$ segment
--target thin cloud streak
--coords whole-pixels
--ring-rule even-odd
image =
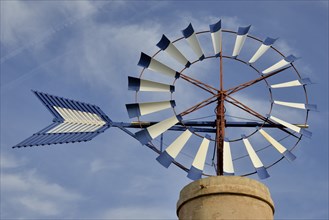
[[[137,76],[142,69],[136,65],[141,51],[151,54],[159,49],[155,46],[164,32],[171,39],[181,36],[181,31],[191,21],[196,30],[208,30],[208,25],[222,19],[223,27],[236,31],[239,26],[252,23],[254,33],[271,27],[264,26],[260,18],[265,17],[282,23],[287,15],[282,12],[282,17],[273,16],[271,7],[262,7],[264,13],[259,7],[269,3],[261,3],[240,11],[235,2],[222,2],[211,5],[195,2],[189,4],[178,2],[173,5],[169,2],[158,4],[140,2],[136,3],[116,1],[103,4],[86,1],[82,3],[61,2],[55,3],[56,7],[47,4],[15,2],[15,13],[11,13],[5,40],[12,36],[11,41],[5,42],[3,36],[0,43],[5,43],[6,51],[1,61],[5,68],[1,67],[1,77],[7,84],[1,88],[1,185],[1,218],[113,218],[122,219],[133,218],[176,218],[175,205],[181,188],[190,182],[186,177],[186,173],[173,166],[166,170],[154,160],[157,155],[138,142],[117,129],[111,128],[90,142],[13,150],[8,147],[17,143],[22,136],[32,134],[34,127],[49,123],[49,116],[45,122],[39,118],[49,113],[39,105],[32,108],[28,103],[36,103],[35,97],[26,95],[28,89],[42,89],[62,95],[97,104],[116,121],[129,120],[124,105],[134,99],[134,94],[127,91],[127,75]],[[270,169],[272,178],[263,182],[268,184],[279,207],[275,218],[296,218],[306,216],[311,219],[328,217],[328,210],[319,205],[329,201],[324,195],[328,190],[326,168],[320,163],[325,163],[324,148],[328,144],[322,122],[327,114],[327,108],[318,116],[312,116],[311,121],[315,137],[312,141],[317,150],[302,143],[297,150],[298,161],[288,166],[284,163]],[[181,100],[181,108],[192,106],[196,98],[201,99],[201,94],[193,95],[196,89],[190,88],[179,88],[181,93],[174,97]],[[317,66],[323,66],[321,62],[312,59],[303,61],[299,65],[311,74],[323,80],[325,67],[318,71]],[[264,100],[253,97],[237,96],[247,103],[251,97],[253,106],[265,111]],[[323,107],[328,108],[327,102],[320,99],[320,90],[328,89],[326,84],[310,88]],[[278,47],[294,53],[296,49],[280,38]],[[287,25],[304,21],[302,16],[297,19],[293,17],[286,20]],[[35,62],[34,67],[27,71],[21,61]],[[317,184],[305,183],[304,178],[317,179]],[[287,117],[293,121],[296,113],[287,111]],[[302,56],[306,53],[301,46],[297,53]],[[288,29],[291,36],[296,36],[296,31]],[[17,29],[29,23],[31,28]],[[207,74],[200,76],[201,80],[208,80]],[[233,109],[227,110],[233,114],[241,114]],[[298,14],[308,14],[310,7],[304,12]],[[306,203],[311,197],[313,200],[312,204]],[[288,203],[285,193],[291,196]],[[310,18],[317,22],[317,15]],[[211,67],[199,70],[211,71]],[[314,21],[315,28],[321,24]],[[280,34],[282,27],[275,30]],[[298,45],[299,38],[294,39]],[[207,47],[210,53],[213,48]],[[320,47],[314,43],[315,49]],[[321,189],[321,197],[317,189]],[[297,204],[294,208],[289,204]],[[166,62],[170,60],[163,56]]]

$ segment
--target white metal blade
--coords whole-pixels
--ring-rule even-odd
[[[170,146],[168,146],[166,150],[161,153],[156,159],[160,164],[167,168],[169,167],[171,163],[172,163],[183,148],[190,137],[191,137],[192,133],[188,129],[182,133]]]
[[[234,175],[234,170],[233,161],[232,159],[230,145],[228,141],[224,141],[223,154],[224,154],[223,161],[223,169],[225,174],[228,175]]]
[[[179,116],[175,116],[171,117],[158,123],[151,126],[147,128],[146,128],[148,132],[152,139],[156,138],[157,137],[166,131],[177,123],[179,122]]]
[[[257,61],[270,47],[270,46],[262,44],[253,56],[249,61],[249,63],[253,63]]]
[[[243,138],[243,141],[249,156],[250,156],[251,162],[252,160],[253,165],[255,168],[259,168],[264,166],[263,164],[256,153],[251,144],[247,138]]]
[[[218,20],[220,21],[212,25],[210,25],[210,29],[212,41],[214,52],[216,56],[219,56],[222,49],[222,33],[221,24],[221,20]]]
[[[243,141],[253,165],[255,168],[258,175],[260,179],[264,179],[269,177],[269,175],[266,169],[253,148],[248,139],[244,136],[243,137]]]
[[[165,151],[173,158],[175,159],[180,152],[183,148],[191,136],[192,134],[192,132],[187,129],[187,130],[182,133],[172,144],[167,147]]]
[[[269,118],[274,121],[298,133],[305,135],[307,137],[311,137],[312,135],[312,133],[311,132],[297,126],[287,122],[281,119],[277,118],[273,116],[270,116]]]
[[[163,92],[171,92],[172,90],[172,89],[171,85],[159,83],[147,80],[141,80],[140,85],[140,90],[138,91],[146,91]]]
[[[272,85],[269,87],[274,88],[280,88],[291,87],[304,85],[298,80],[294,80],[292,81],[286,82]]]
[[[210,141],[208,138],[203,138],[203,140],[201,144],[193,161],[192,166],[196,168],[197,169],[202,171],[204,168],[206,158],[209,145]]]
[[[148,69],[152,71],[160,73],[165,75],[171,77],[179,78],[179,73],[166,65],[147,55],[143,53],[141,53],[141,56],[138,65]]]
[[[246,26],[248,27],[239,27],[237,34],[236,39],[232,56],[235,57],[237,57],[240,53],[245,41],[247,37],[248,32],[250,28],[250,26]]]
[[[237,35],[236,40],[234,47],[233,53],[232,55],[233,57],[237,57],[239,54],[245,41],[247,36],[245,35]]]
[[[308,84],[311,84],[311,82],[309,78],[305,78],[300,80],[295,80],[287,82],[276,84],[269,86],[272,88],[284,88],[289,87],[300,86]]]
[[[173,100],[169,100],[171,101],[153,102],[138,103],[126,104],[127,111],[128,110],[129,117],[131,118],[145,115],[160,111],[170,108],[173,108],[175,105],[175,101]]]
[[[199,60],[203,60],[204,58],[204,54],[202,50],[200,45],[193,28],[191,24],[189,24],[189,26],[185,29],[182,32],[189,45],[193,51],[197,56]]]
[[[287,149],[283,146],[271,136],[265,131],[262,129],[259,130],[259,131],[266,140],[274,146],[272,147],[275,147],[277,151],[281,153],[282,155],[284,151],[285,152]]]
[[[150,64],[148,68],[149,69],[155,72],[163,73],[165,75],[170,76],[168,77],[173,77],[178,78],[178,76],[179,74],[174,70],[162,63],[154,59],[152,59]]]
[[[135,133],[135,138],[139,140],[143,145],[147,144],[148,142],[154,139],[166,131],[177,123],[182,119],[180,115],[176,116],[174,116],[157,123],[140,131]]]
[[[165,35],[163,35],[160,41],[157,45],[160,49],[164,51],[173,58],[177,61],[183,65],[187,67],[189,67],[191,64],[186,58],[176,47]]]
[[[257,61],[271,46],[276,40],[277,39],[273,39],[268,37],[269,38],[266,38],[263,42],[263,43],[256,52],[253,56],[249,61],[249,63],[253,63]]]
[[[134,77],[128,77],[128,81],[129,81],[128,85],[128,89],[130,90],[137,91],[143,91],[150,92],[148,91],[157,92],[174,92],[175,88],[173,85],[170,85],[156,82],[148,80],[136,78]]]
[[[297,126],[287,122],[283,120],[273,116],[270,116],[269,118],[274,121],[294,131],[298,133],[300,133],[301,129],[301,128]]]
[[[278,101],[274,100],[273,102],[276,104],[289,107],[301,109],[306,109],[306,104],[302,103],[298,103],[288,102]]]
[[[188,67],[191,65],[190,63],[182,53],[171,43],[165,51],[166,52],[173,58],[180,63],[185,66]]]
[[[281,69],[288,66],[289,65],[297,59],[295,56],[291,55],[287,57],[286,57],[273,65],[261,72],[264,74],[268,74]]]
[[[208,135],[205,136],[203,140],[194,159],[190,169],[188,173],[187,177],[193,180],[201,179],[203,171],[207,154],[208,149],[210,141],[210,136]]]
[[[271,136],[265,131],[263,129],[259,129],[260,132],[263,136],[274,148],[286,158],[290,161],[294,161],[292,160],[296,159],[296,156],[289,151],[282,145]]]

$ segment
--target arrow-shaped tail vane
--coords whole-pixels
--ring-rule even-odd
[[[111,120],[107,117],[103,111],[97,106],[64,98],[40,92],[34,91],[33,92],[54,116],[53,123],[15,146],[12,148],[17,148],[31,146],[47,145],[54,144],[71,143],[85,141],[89,141],[110,127]]]

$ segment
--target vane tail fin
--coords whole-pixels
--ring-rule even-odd
[[[33,92],[51,113],[54,116],[53,123],[45,128],[34,134],[13,147],[14,148],[55,144],[72,143],[85,141],[89,141],[110,127],[112,122],[111,120],[98,106],[81,102],[36,91]]]

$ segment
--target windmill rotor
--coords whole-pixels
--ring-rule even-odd
[[[169,119],[157,123],[153,122],[149,124],[152,130],[158,126],[162,128],[156,136],[149,133],[147,127],[142,131],[137,132],[138,136],[143,133],[143,138],[140,138],[141,143],[150,142],[167,131],[174,130],[178,130],[178,127],[185,127],[185,129],[180,129],[183,133],[168,146],[168,153],[165,149],[157,159],[163,166],[168,167],[181,151],[186,148],[185,144],[187,143],[191,133],[202,138],[202,140],[207,139],[213,141],[216,149],[214,155],[217,155],[217,168],[215,168],[217,175],[229,175],[234,174],[233,161],[230,149],[230,143],[242,141],[246,147],[247,152],[254,166],[255,171],[250,173],[242,174],[242,176],[257,173],[260,178],[267,178],[269,175],[266,169],[274,165],[284,158],[292,162],[296,157],[291,151],[295,148],[303,136],[307,137],[311,137],[311,132],[308,131],[307,119],[309,110],[316,110],[316,106],[309,104],[306,89],[306,85],[311,83],[309,79],[303,79],[293,64],[298,58],[293,55],[286,56],[273,46],[277,39],[269,37],[261,40],[253,36],[249,35],[250,25],[245,27],[239,27],[237,32],[223,29],[221,27],[221,20],[217,23],[210,25],[210,31],[205,31],[195,32],[191,23],[182,32],[184,36],[172,41],[170,41],[164,34],[157,45],[161,49],[152,56],[152,60],[156,60],[159,53],[163,52],[170,57],[183,66],[181,71],[172,69],[170,77],[176,76],[173,80],[172,86],[178,87],[175,85],[178,80],[183,80],[195,86],[204,91],[209,93],[210,96],[206,99],[181,112],[177,112],[175,106],[180,104],[171,96],[171,101],[175,101],[175,105],[170,106],[177,118],[173,121],[174,125],[161,126],[162,123]],[[227,89],[223,89],[222,74],[220,74],[221,85],[217,88],[213,85],[205,83],[198,79],[190,76],[184,72],[193,68],[193,65],[199,62],[205,62],[209,59],[220,59],[220,69],[223,67],[222,59],[230,59],[244,64],[255,71],[260,77]],[[238,100],[234,98],[234,94],[240,91],[259,83],[265,81],[271,101],[268,114],[261,114]],[[265,166],[261,161],[248,138],[257,133],[279,152],[281,156]],[[305,121],[298,124],[294,124],[280,119],[272,114],[272,110],[273,106],[282,106],[292,108],[305,110],[306,114]],[[305,93],[305,103],[281,101],[274,98],[272,89],[294,87],[301,86]],[[228,122],[225,118],[225,109],[224,102],[229,103],[257,118],[260,122]],[[217,103],[216,112],[217,118],[213,121],[202,121],[198,123],[184,119],[184,117],[213,103]],[[269,128],[274,128],[280,130],[284,133],[295,138],[296,142],[289,150],[281,144],[266,131],[264,131]],[[225,135],[225,129],[229,127],[253,127],[256,129],[249,134],[244,134],[239,138],[228,139]],[[279,55],[281,59],[261,70],[255,65],[270,49]],[[252,54],[248,60],[239,57],[247,39],[261,43],[257,50]],[[294,71],[298,79],[274,84],[267,80],[289,69]],[[236,36],[232,54],[228,56],[222,52],[222,42],[224,34],[232,34]],[[198,38],[201,35],[210,33],[212,42],[214,54],[207,56]],[[182,40],[187,40],[187,45],[191,48],[196,58],[194,61],[188,59],[184,54],[175,44]],[[160,69],[141,65],[143,69],[140,74],[140,79],[145,79],[148,77],[143,77],[146,71],[151,71],[155,75],[160,73]],[[137,118],[141,128],[145,125],[146,120]],[[190,171],[200,178],[199,172],[195,172],[195,167],[191,166]],[[138,103],[138,98],[139,92],[136,92],[136,103]],[[208,136],[206,133],[213,133],[215,137]],[[189,175],[190,178],[195,179],[195,175]],[[161,62],[161,65],[170,66]],[[144,59],[142,53],[140,60]],[[175,149],[175,153],[172,153],[172,149]],[[172,94],[177,91],[171,91]],[[159,109],[160,112],[165,109]],[[147,142],[145,138],[147,135]]]
[[[302,78],[294,64],[298,58],[291,54],[287,56],[274,47],[277,38],[267,37],[263,40],[249,34],[252,25],[240,27],[235,31],[223,29],[221,20],[210,25],[208,30],[196,32],[191,24],[181,31],[183,36],[171,41],[164,33],[156,45],[159,49],[153,56],[142,52],[138,64],[142,69],[138,77],[128,76],[128,89],[134,92],[134,101],[126,105],[128,117],[137,120],[130,122],[114,122],[97,106],[36,91],[32,91],[54,117],[53,123],[15,146],[14,148],[33,146],[81,142],[91,140],[112,126],[120,129],[158,154],[156,160],[167,169],[173,163],[187,173],[187,177],[193,180],[199,179],[203,176],[222,175],[235,175],[246,176],[256,173],[261,180],[270,177],[268,169],[282,160],[294,161],[297,157],[292,152],[304,136],[310,138],[312,134],[307,128],[309,111],[316,111],[316,105],[309,104],[306,86],[313,83],[309,78]],[[269,106],[265,112],[245,102],[255,99],[246,92],[259,85],[265,87],[264,92],[254,91],[266,95],[270,101],[261,105]],[[228,78],[234,78],[227,75],[226,61],[241,65],[249,71],[244,70],[227,86]],[[197,75],[191,73],[198,66],[209,64],[208,61],[217,63],[218,73],[207,72]],[[302,113],[298,121],[294,121],[286,115],[287,109],[293,109]],[[293,100],[296,87],[301,93],[299,100]],[[252,169],[239,171],[247,162]],[[188,93],[187,87],[180,87],[184,82],[194,93]],[[245,92],[247,97],[243,100],[237,95]],[[245,158],[250,160],[239,164],[237,163]],[[231,109],[238,113],[234,115],[230,114]],[[265,151],[272,154],[266,157]],[[270,61],[261,64],[266,59]],[[255,75],[249,75],[250,70]],[[213,120],[203,120],[209,117]],[[184,94],[175,95],[180,92]],[[203,94],[198,97],[199,92]]]

